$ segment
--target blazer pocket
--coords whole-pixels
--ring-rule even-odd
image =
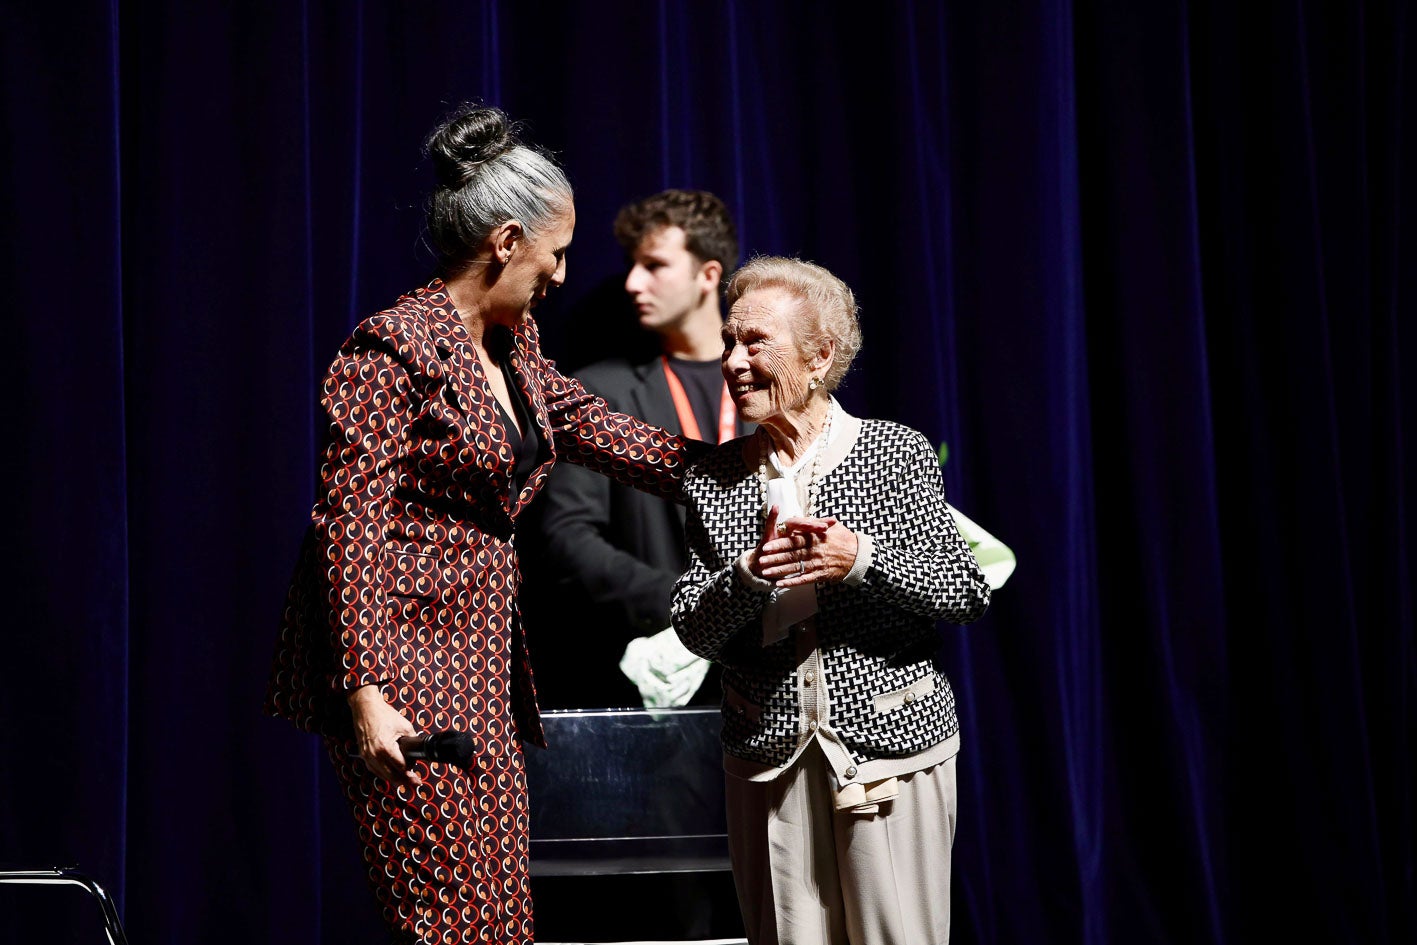
[[[762,708],[725,683],[723,684],[724,704],[729,712],[747,721],[757,724],[761,722]]]
[[[922,678],[908,687],[895,691],[878,695],[874,699],[874,709],[876,714],[883,714],[916,704],[934,693],[936,688],[935,675],[931,674]]]
[[[435,548],[412,542],[398,542],[385,545],[384,552],[385,584],[387,594],[400,597],[432,599],[438,596],[439,588],[443,582],[441,556]]]

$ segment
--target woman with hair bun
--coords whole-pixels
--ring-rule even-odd
[[[521,742],[544,743],[517,600],[519,573],[513,537],[517,521],[561,457],[650,492],[677,499],[689,448],[684,440],[608,408],[542,357],[531,310],[564,280],[575,218],[572,189],[563,171],[543,153],[523,142],[500,109],[466,104],[447,117],[425,142],[439,181],[427,204],[427,230],[440,261],[439,276],[354,328],[324,378],[321,398],[331,438],[320,471],[318,495],[287,601],[266,701],[267,711],[322,735],[354,814],[372,883],[396,942],[531,942],[533,934],[528,875],[527,797]],[[443,731],[463,733],[472,753],[465,766],[409,761],[399,746],[400,737]]]

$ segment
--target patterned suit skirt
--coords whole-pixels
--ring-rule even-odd
[[[397,787],[375,776],[362,761],[352,740],[326,739],[327,748],[355,818],[368,875],[386,921],[399,945],[453,945],[457,943],[493,943],[517,945],[534,941],[530,891],[527,789],[522,748],[514,738],[495,767],[470,773],[454,766],[438,763],[420,765],[424,783]]]

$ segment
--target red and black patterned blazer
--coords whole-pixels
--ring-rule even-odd
[[[517,611],[519,569],[512,541],[518,515],[538,493],[555,459],[568,459],[658,495],[679,499],[682,474],[694,445],[626,415],[615,413],[541,356],[536,326],[530,318],[502,339],[518,385],[531,409],[546,458],[513,495],[514,455],[471,340],[439,279],[360,324],[341,348],[325,378],[321,400],[333,436],[322,463],[318,497],[285,608],[266,700],[267,711],[325,735],[348,735],[351,724],[345,696],[353,688],[373,683],[422,730],[471,731],[479,748],[496,753],[509,733],[544,745],[525,638]]]

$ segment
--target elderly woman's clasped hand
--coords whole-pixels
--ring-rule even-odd
[[[763,535],[752,561],[751,568],[754,574],[782,588],[826,582],[840,582],[847,576],[856,560],[858,545],[857,536],[832,516],[821,518],[801,516],[778,520],[778,506],[773,506],[768,513]]]

